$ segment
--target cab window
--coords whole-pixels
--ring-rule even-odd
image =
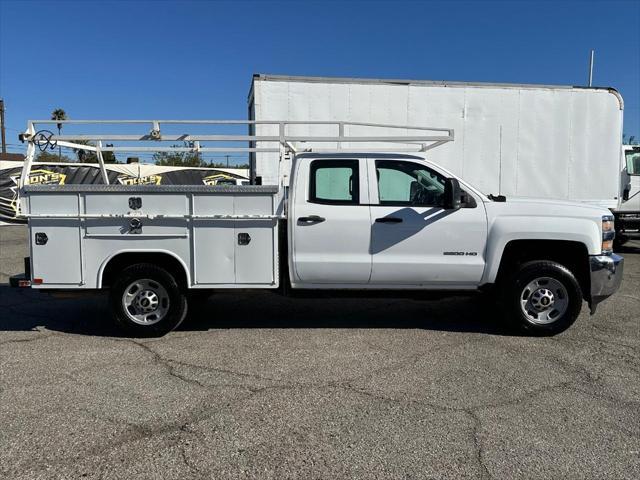
[[[626,153],[627,170],[628,174],[633,175],[640,175],[640,150],[633,149],[635,150],[628,150]]]
[[[376,160],[376,172],[378,183],[379,205],[405,206],[442,206],[445,186],[445,177],[422,165],[412,162],[392,160]]]
[[[359,164],[359,160],[316,160],[311,163],[310,170],[310,187],[309,202],[314,203],[341,205],[351,205],[359,203],[359,177],[358,172]]]

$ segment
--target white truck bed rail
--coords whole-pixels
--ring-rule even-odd
[[[29,185],[29,176],[37,148],[42,151],[60,146],[96,153],[103,182],[109,184],[102,152],[244,152],[279,152],[281,160],[285,155],[301,151],[348,151],[353,149],[342,147],[346,143],[382,143],[411,145],[410,151],[426,151],[454,140],[454,129],[370,123],[333,121],[198,120],[30,120],[26,132],[20,135],[20,140],[27,143],[27,153],[20,181],[21,186]],[[84,126],[119,126],[123,128],[140,127],[140,133],[87,133],[57,134],[45,128],[52,125],[62,127],[69,125]],[[250,132],[258,125],[277,126],[278,135],[230,134],[215,132],[215,127],[219,128],[246,125]],[[289,129],[294,126],[318,127],[322,128],[333,127],[336,131],[336,135],[310,135],[290,134]],[[372,130],[381,128],[400,132],[396,135],[350,135],[348,131],[354,127]],[[163,127],[174,130],[182,126],[197,130],[212,126],[212,133],[163,133]],[[337,144],[336,149],[301,148],[295,145],[306,143]],[[392,148],[375,148],[376,151],[408,151],[396,146]],[[272,144],[274,147],[256,147],[258,142]],[[183,142],[183,146],[166,144],[166,142]],[[237,143],[248,143],[248,146],[236,146]],[[93,145],[76,142],[94,142]],[[214,146],[206,145],[212,142]]]

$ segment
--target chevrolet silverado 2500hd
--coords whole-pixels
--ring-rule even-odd
[[[29,222],[30,256],[24,276],[13,278],[13,285],[55,291],[108,289],[113,319],[136,335],[160,335],[177,327],[187,315],[189,293],[241,288],[244,295],[255,289],[270,289],[286,293],[332,291],[418,296],[423,292],[498,291],[509,321],[530,334],[556,334],[574,323],[585,299],[594,313],[596,305],[616,291],[622,279],[623,259],[611,251],[615,231],[612,213],[601,207],[551,200],[521,199],[487,195],[421,156],[382,150],[349,150],[346,146],[361,143],[392,142],[397,151],[399,141],[425,151],[453,140],[453,130],[370,125],[387,129],[400,128],[403,135],[357,136],[349,133],[353,125],[341,122],[309,122],[313,125],[335,126],[338,133],[312,136],[290,135],[287,122],[271,122],[279,128],[278,136],[172,135],[160,131],[160,125],[191,122],[149,121],[151,132],[143,135],[56,135],[36,130],[33,121],[21,138],[28,143],[28,154],[20,185],[20,209]],[[105,175],[105,185],[28,185],[35,147],[57,145],[78,148],[94,148],[101,162],[101,151],[120,147],[101,147],[103,140],[151,143],[158,150],[165,149],[163,141],[175,142],[178,137],[195,143],[183,148],[217,152],[220,147],[206,147],[206,142],[271,142],[292,167],[286,175],[288,185],[206,186],[174,185],[109,185]],[[308,141],[329,143],[329,151],[306,151],[299,146]],[[78,139],[96,142],[94,146],[74,143]],[[221,121],[199,122],[217,126]],[[128,145],[125,149],[148,148]]]

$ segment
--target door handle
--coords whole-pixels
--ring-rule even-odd
[[[313,215],[305,217],[300,217],[298,218],[298,222],[310,224],[313,223],[320,223],[325,221],[326,219],[322,217],[316,215]]]
[[[403,218],[393,217],[381,217],[383,218],[378,218],[374,221],[377,223],[399,223],[403,222]]]

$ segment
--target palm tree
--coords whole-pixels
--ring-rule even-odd
[[[59,108],[55,109],[52,113],[51,120],[58,120],[60,121],[67,120],[67,116],[65,111],[63,109]],[[57,123],[58,134],[60,135],[61,133],[62,123]],[[59,161],[61,161],[61,148],[59,145]]]

